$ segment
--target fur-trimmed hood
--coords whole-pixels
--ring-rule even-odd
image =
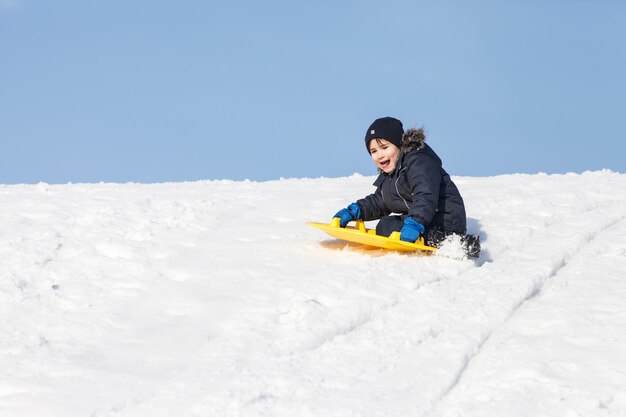
[[[420,149],[425,145],[426,136],[423,128],[415,129],[417,128],[411,128],[404,133],[402,137],[402,141],[401,154],[407,154],[415,150]]]

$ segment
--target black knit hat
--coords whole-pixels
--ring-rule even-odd
[[[370,141],[377,138],[384,139],[401,149],[402,145],[402,138],[404,133],[403,126],[401,121],[392,117],[383,117],[375,120],[368,129],[365,136],[365,144],[368,151],[370,153],[369,147]]]

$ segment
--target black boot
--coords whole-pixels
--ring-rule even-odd
[[[433,226],[426,232],[425,239],[425,244],[434,247],[439,248],[448,237],[452,235],[460,235],[462,247],[465,253],[468,258],[478,258],[481,250],[479,235],[461,234],[450,232],[446,232]]]
[[[474,235],[466,234],[461,237],[462,246],[466,254],[470,258],[478,258],[480,255],[481,247],[480,242],[480,238],[478,235]]]

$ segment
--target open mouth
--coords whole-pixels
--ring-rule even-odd
[[[379,164],[380,168],[384,170],[388,168],[390,164],[390,160],[380,161]]]

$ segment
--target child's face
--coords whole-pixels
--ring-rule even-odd
[[[390,173],[395,169],[400,150],[397,146],[383,139],[374,139],[370,141],[369,148],[372,159],[380,169],[386,173]]]

